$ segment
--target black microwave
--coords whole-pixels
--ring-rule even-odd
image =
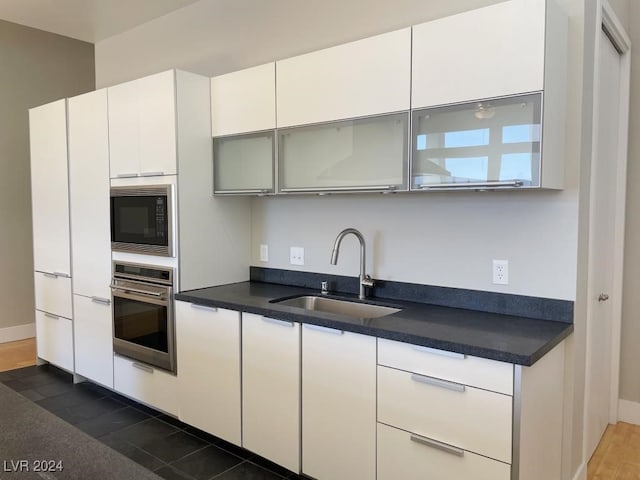
[[[133,186],[111,187],[110,194],[111,228],[111,243],[113,251],[119,251],[173,257],[172,185],[154,185],[152,186]]]

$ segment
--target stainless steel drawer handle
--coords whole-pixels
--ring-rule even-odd
[[[46,272],[42,272],[44,276],[48,278],[57,279],[58,277],[58,275],[54,273]]]
[[[165,172],[161,171],[148,171],[150,172],[145,172],[139,173],[139,176],[143,177],[156,176],[163,176]]]
[[[275,319],[268,317],[264,317],[263,315],[262,320],[265,321],[265,322],[281,326],[289,327],[293,327],[295,322],[282,320]]]
[[[304,327],[309,329],[331,334],[339,335],[343,335],[345,331],[335,329],[333,328],[321,326],[310,324],[305,324]]]
[[[70,274],[63,272],[54,271],[53,274],[54,275],[58,277],[69,278],[70,278]]]
[[[506,187],[519,187],[523,186],[523,182],[518,180],[506,181],[482,182],[464,182],[452,183],[430,184],[420,184],[418,188],[425,189],[430,189],[434,190],[441,189],[478,189]]]
[[[138,173],[120,173],[116,174],[117,179],[118,178],[128,178],[137,177],[138,175]]]
[[[191,303],[191,307],[195,309],[203,310],[211,312],[216,312],[218,311],[218,307],[214,307],[198,304]]]
[[[465,359],[467,355],[459,353],[441,350],[429,347],[413,345],[413,349],[417,351],[429,353],[447,357],[459,359]]]
[[[411,380],[421,383],[446,389],[458,392],[465,392],[466,386],[462,384],[457,383],[430,377],[417,374],[411,374]]]
[[[131,364],[133,365],[132,366],[140,370],[142,370],[148,373],[154,373],[154,369],[151,367],[147,365],[142,364],[135,362]]]
[[[91,299],[92,302],[106,305],[110,305],[111,301],[110,299],[102,298],[103,297],[92,296]]]
[[[461,449],[442,442],[437,441],[429,438],[414,434],[411,434],[410,439],[415,442],[424,445],[437,449],[456,456],[463,457],[464,455],[464,450]]]
[[[56,315],[45,312],[44,313],[45,317],[52,318],[50,319],[58,320],[60,317]]]

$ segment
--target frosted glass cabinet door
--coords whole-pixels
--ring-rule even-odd
[[[257,194],[272,193],[274,189],[274,131],[266,131],[257,133],[224,137],[214,137],[213,141],[214,149],[214,193],[239,194]]]
[[[395,114],[341,121],[279,130],[278,145],[279,177],[279,193],[304,193],[342,191],[381,191],[406,190],[408,113]]]
[[[537,93],[414,111],[412,125],[412,153],[411,190],[469,188],[492,188],[539,187],[541,166],[541,94]]]

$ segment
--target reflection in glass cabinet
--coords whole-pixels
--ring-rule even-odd
[[[265,131],[263,132],[222,137],[214,137],[213,141],[214,155],[214,192],[230,194],[262,194],[274,192],[274,131]]]
[[[287,193],[357,191],[391,191],[407,189],[408,137],[408,113],[393,114],[278,130],[279,192]]]
[[[541,93],[531,94],[413,111],[411,190],[457,188],[535,187],[540,185],[541,117]]]

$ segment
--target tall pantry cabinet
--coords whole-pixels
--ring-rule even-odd
[[[37,339],[37,356],[71,372],[74,368],[73,345],[70,236],[70,220],[68,188],[67,136],[66,131],[67,103],[64,99],[29,110],[30,129],[32,210],[34,253],[35,312]]]
[[[103,89],[68,99],[68,127],[69,185],[73,279],[74,336],[75,372],[105,386],[113,388],[113,361],[111,295],[109,286],[111,278],[110,210],[109,203],[109,149],[107,103],[107,90]]]

